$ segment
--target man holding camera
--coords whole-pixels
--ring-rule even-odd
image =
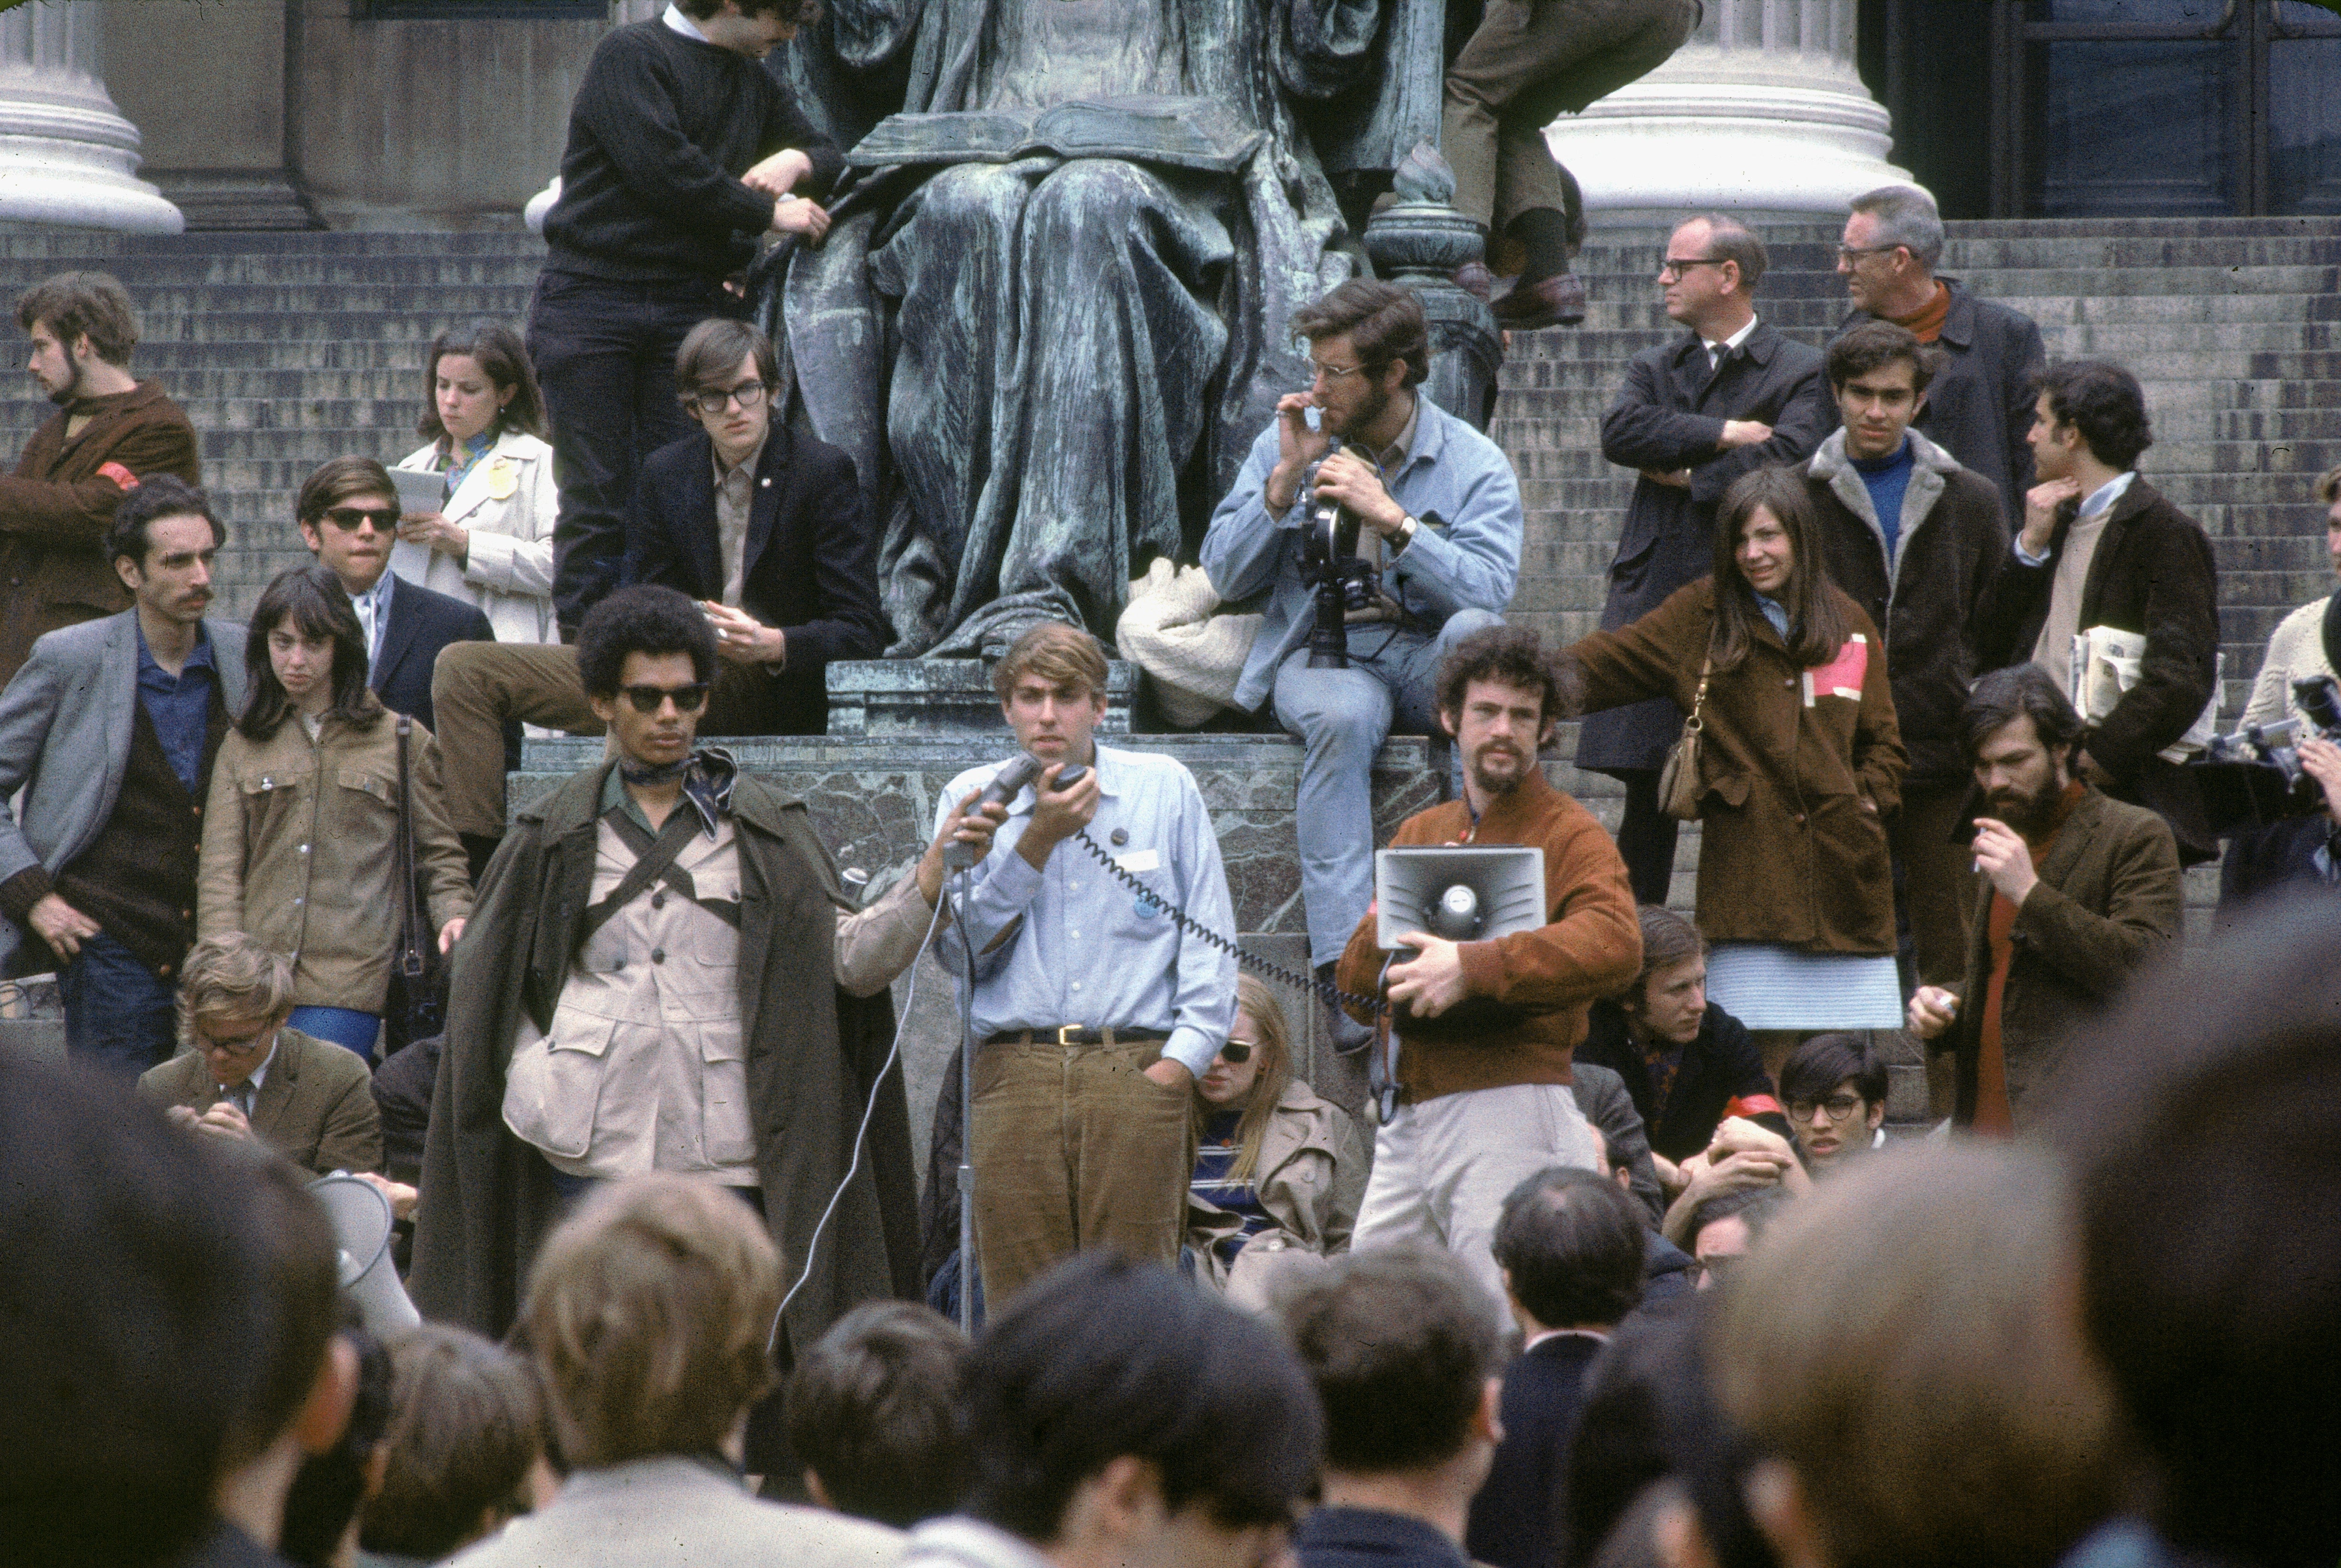
[[[1488,437],[1418,394],[1430,357],[1423,313],[1412,292],[1384,283],[1353,279],[1293,316],[1294,332],[1309,341],[1313,385],[1280,400],[1277,422],[1257,439],[1233,489],[1215,512],[1200,552],[1204,569],[1223,600],[1274,590],[1233,698],[1249,710],[1272,697],[1278,722],[1306,743],[1295,814],[1311,964],[1327,978],[1371,898],[1370,766],[1388,734],[1438,734],[1434,679],[1443,655],[1467,634],[1499,623],[1516,581],[1524,524],[1519,488],[1508,459]],[[1339,511],[1338,539],[1362,565],[1330,568],[1344,577],[1345,654],[1334,653],[1304,561],[1303,533]],[[1337,1049],[1362,1048],[1369,1034],[1339,1012],[1330,1015]]]

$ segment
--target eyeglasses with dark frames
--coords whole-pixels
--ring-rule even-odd
[[[1862,247],[1837,246],[1835,254],[1839,261],[1849,263],[1858,257],[1869,255],[1883,254],[1903,248],[1899,243]]]
[[[742,411],[754,409],[762,403],[769,389],[762,381],[752,381],[728,389],[699,391],[691,400],[700,411],[710,416],[721,415],[734,400]]]
[[[1821,1101],[1793,1099],[1788,1102],[1788,1109],[1792,1121],[1809,1123],[1817,1108],[1825,1111],[1831,1122],[1839,1122],[1850,1118],[1864,1103],[1859,1097],[1848,1093],[1835,1094]]]
[[[620,690],[637,713],[647,715],[657,713],[665,700],[672,698],[678,711],[686,714],[698,711],[706,701],[710,689],[709,683],[698,682],[676,687],[664,687],[644,683],[623,686]]]
[[[1679,278],[1689,269],[1699,266],[1720,266],[1732,258],[1710,257],[1683,258],[1668,257],[1663,259],[1659,273],[1662,280],[1670,276]]]

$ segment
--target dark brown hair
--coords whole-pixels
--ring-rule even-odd
[[[743,15],[772,15],[801,27],[809,26],[818,21],[821,14],[818,0],[738,0],[738,8]],[[695,20],[705,21],[721,9],[723,0],[677,0],[679,9]]]
[[[521,1489],[544,1445],[543,1402],[534,1372],[522,1358],[470,1331],[446,1325],[425,1324],[395,1337],[388,1345],[393,1377],[390,1421],[383,1441],[387,1453],[381,1490],[363,1506],[360,1542],[367,1552],[438,1561],[480,1534],[483,1515],[522,1513]]]
[[[1914,391],[1924,393],[1944,362],[1942,352],[1898,323],[1868,317],[1832,342],[1827,352],[1826,372],[1832,388],[1840,391],[1854,378],[1869,373],[1898,360],[1913,366]]]
[[[1748,471],[1728,489],[1718,510],[1713,545],[1715,620],[1708,650],[1717,671],[1735,670],[1744,660],[1753,641],[1753,627],[1763,616],[1736,558],[1742,529],[1758,508],[1769,511],[1782,525],[1793,551],[1788,582],[1778,600],[1788,616],[1788,649],[1799,666],[1820,665],[1832,659],[1853,630],[1842,598],[1827,577],[1818,521],[1802,474],[1788,467],[1770,466]]]
[[[2127,369],[2107,362],[2077,361],[2051,363],[2035,375],[2030,388],[2035,401],[2045,395],[2051,413],[2058,424],[2077,429],[2089,451],[2101,462],[2119,471],[2133,468],[2138,456],[2155,443],[2140,383]]]
[[[271,663],[269,639],[280,622],[287,621],[304,638],[330,638],[334,644],[333,700],[326,715],[359,729],[371,729],[387,711],[367,686],[368,659],[365,640],[347,594],[331,570],[316,563],[280,572],[264,591],[249,622],[245,652],[249,703],[235,726],[248,739],[266,742],[295,710]]]
[[[678,349],[675,362],[675,382],[678,398],[687,403],[701,392],[726,384],[742,358],[752,355],[759,376],[771,392],[779,378],[775,352],[768,337],[752,323],[720,317],[702,321],[686,334]]]
[[[1447,1252],[1393,1245],[1339,1258],[1320,1281],[1295,1292],[1280,1307],[1287,1331],[1317,1387],[1326,1414],[1326,1464],[1354,1474],[1389,1474],[1442,1463],[1462,1451],[1489,1380],[1499,1366],[1497,1306],[1459,1260]]]
[[[1093,699],[1106,696],[1110,668],[1095,638],[1081,628],[1050,620],[1034,624],[1022,633],[991,669],[991,684],[1003,705],[1018,682],[1028,674],[1083,691]]]
[[[331,508],[354,496],[380,495],[395,502],[398,491],[386,468],[374,458],[344,455],[326,461],[304,481],[296,498],[296,516],[298,522],[315,527]]]
[[[1353,279],[1340,285],[1320,300],[1295,312],[1290,321],[1293,335],[1311,342],[1348,334],[1366,375],[1378,382],[1392,361],[1404,360],[1407,368],[1402,385],[1417,386],[1427,377],[1429,352],[1426,323],[1420,299],[1410,289],[1376,280]]]
[[[1497,624],[1469,634],[1458,642],[1440,661],[1437,682],[1438,707],[1442,713],[1460,717],[1469,686],[1474,681],[1489,681],[1539,693],[1540,722],[1550,723],[1574,713],[1582,694],[1582,673],[1575,660],[1548,654],[1533,629]]]
[[[436,406],[435,379],[440,360],[450,355],[473,357],[497,392],[512,389],[513,393],[489,427],[491,434],[513,429],[544,441],[550,436],[539,385],[520,335],[503,323],[477,320],[462,328],[442,332],[432,342],[423,372],[424,411],[417,424],[417,432],[436,442],[448,435]]]
[[[2318,500],[2329,505],[2337,501],[2341,501],[2341,466],[2336,466],[2323,473],[2316,483],[2316,493]]]
[[[75,338],[85,334],[96,357],[117,367],[125,366],[140,334],[129,295],[117,279],[103,272],[79,271],[58,273],[27,289],[18,298],[15,313],[19,327],[28,333],[45,323],[69,350]]]
[[[790,1445],[796,1458],[818,1477],[831,1504],[848,1513],[902,1528],[953,1510],[965,1482],[966,1435],[958,1405],[958,1381],[968,1342],[954,1325],[922,1305],[901,1301],[866,1302],[837,1321],[807,1352],[789,1379],[785,1402]]]
[[[1660,969],[1706,954],[1708,947],[1702,933],[1690,919],[1663,906],[1641,905],[1637,910],[1642,947],[1641,965],[1634,980],[1617,999],[1632,1008],[1648,1004],[1645,987],[1650,977]]]

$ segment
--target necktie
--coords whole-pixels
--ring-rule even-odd
[[[234,1104],[249,1121],[253,1107],[253,1087],[248,1079],[223,1091],[223,1097]]]

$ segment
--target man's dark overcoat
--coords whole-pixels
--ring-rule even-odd
[[[1712,534],[1717,506],[1732,482],[1760,466],[1802,464],[1838,422],[1818,351],[1783,335],[1760,318],[1753,332],[1710,372],[1704,346],[1694,332],[1633,356],[1622,392],[1602,423],[1602,452],[1609,461],[1635,470],[1691,471],[1689,489],[1638,480],[1611,566],[1600,629],[1616,631],[1655,609],[1676,590],[1712,571]],[[1657,769],[1680,731],[1684,715],[1663,698],[1587,715],[1582,721],[1575,763],[1594,770]],[[1718,444],[1727,420],[1757,421],[1772,426],[1774,435],[1763,443],[1725,451]]]
[[[594,869],[599,810],[607,763],[570,779],[549,796],[523,809],[483,877],[478,908],[455,954],[447,1034],[426,1140],[410,1291],[423,1315],[501,1337],[518,1315],[532,1259],[563,1208],[544,1157],[505,1128],[503,1114],[506,1066],[523,1010],[547,1028],[577,946]],[[731,801],[741,858],[742,922],[738,969],[749,1087],[766,1216],[782,1256],[784,1287],[802,1272],[814,1226],[847,1173],[855,1133],[892,1039],[892,1007],[887,992],[863,1001],[840,991],[832,978],[833,924],[846,897],[803,805],[742,774]],[[919,1295],[915,1202],[903,1077],[898,1063],[879,1087],[863,1160],[822,1235],[812,1275],[788,1309],[781,1355],[809,1345],[837,1317],[864,1300]]]

